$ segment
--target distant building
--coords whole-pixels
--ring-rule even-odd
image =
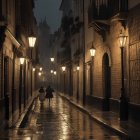
[[[51,48],[52,48],[50,40],[51,40],[51,31],[49,25],[47,23],[47,19],[45,18],[44,20],[39,23],[38,27],[39,33],[38,40],[39,52],[40,64],[43,68],[44,73],[44,77],[43,80],[45,85],[45,83],[48,78],[47,74],[46,76],[47,70],[48,70],[50,66],[49,67],[50,62],[51,52]]]

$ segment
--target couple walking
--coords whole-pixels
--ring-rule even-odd
[[[45,91],[42,85],[39,90],[40,93],[39,98],[40,102],[41,101],[42,104],[46,97],[49,101],[49,106],[50,104],[50,100],[53,98],[53,94],[54,90],[50,87],[52,86],[48,86]],[[45,93],[46,90],[46,95]]]

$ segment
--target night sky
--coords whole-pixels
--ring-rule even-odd
[[[48,24],[51,28],[52,32],[56,31],[60,25],[61,19],[61,11],[59,11],[60,3],[61,5],[61,0],[35,0],[35,9],[34,9],[36,20],[37,18],[37,22],[39,22],[45,18],[46,16],[46,20]]]

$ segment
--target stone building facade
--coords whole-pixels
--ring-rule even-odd
[[[121,31],[127,36],[127,40],[123,50],[123,57],[124,63],[123,67],[124,77],[124,94],[127,100],[128,104],[128,116],[130,120],[138,120],[139,116],[139,91],[140,93],[139,73],[140,69],[139,64],[139,17],[140,1],[138,0],[134,2],[131,0],[124,0],[120,1],[116,0],[115,1],[107,0],[102,1],[98,0],[85,0],[81,1],[77,0],[72,0],[69,8],[72,14],[77,14],[81,21],[83,23],[79,33],[70,36],[70,40],[69,45],[70,45],[71,55],[70,59],[71,65],[72,85],[68,84],[68,80],[65,80],[65,85],[72,88],[72,92],[73,93],[69,94],[70,90],[65,94],[72,95],[76,100],[78,92],[78,101],[85,103],[89,103],[96,107],[105,111],[112,111],[120,113],[120,101],[122,84],[121,73],[122,68],[121,65],[122,56],[119,41],[119,36]],[[91,58],[89,49],[92,47],[96,48],[95,56]],[[81,48],[79,53],[73,55],[78,47]],[[76,71],[77,64],[79,64],[81,70]],[[68,5],[65,0],[63,0],[62,4]],[[66,70],[65,74],[66,78],[69,75]],[[78,45],[78,36],[81,36],[79,43]],[[62,63],[62,65],[66,65],[68,67],[67,63]],[[65,13],[64,9],[61,10]],[[78,6],[76,9],[74,8]],[[80,10],[78,13],[79,8]]]
[[[140,30],[139,26],[140,18],[139,14],[140,10],[140,1],[136,6],[131,9],[128,18],[128,28],[129,36],[128,53],[128,68],[129,72],[128,83],[128,96],[130,100],[130,114],[129,114],[131,119],[135,120],[139,120],[140,100],[140,65],[140,58],[139,60],[140,52],[140,37],[139,39],[140,34]]]
[[[3,127],[8,126],[10,127],[15,125],[21,115],[24,111],[27,105],[32,97],[32,93],[34,86],[34,82],[30,82],[36,77],[34,77],[34,73],[32,73],[32,70],[33,64],[36,60],[36,49],[30,50],[28,40],[28,35],[29,37],[31,31],[36,33],[36,21],[33,12],[34,5],[34,1],[32,0],[27,1],[23,0],[0,0],[0,126]],[[20,57],[26,57],[26,59],[24,65],[20,65]],[[25,9],[26,6],[26,11]]]
[[[85,3],[85,51],[85,63],[88,65],[85,70],[86,76],[86,80],[88,84],[86,84],[86,95],[88,95],[87,100],[93,104],[97,107],[106,111],[114,111],[120,113],[120,102],[122,84],[121,73],[122,68],[121,67],[121,51],[119,41],[119,35],[121,31],[127,36],[127,41],[124,47],[123,57],[124,61],[124,66],[123,64],[124,72],[124,93],[128,101],[129,106],[128,111],[128,116],[130,120],[136,120],[138,112],[139,108],[138,102],[139,98],[138,96],[139,88],[139,67],[138,52],[139,47],[138,42],[138,35],[136,29],[138,32],[138,11],[140,2],[138,1],[132,6],[131,1],[123,1],[122,0],[120,4],[119,1],[115,1],[115,3],[111,3],[111,1],[100,1],[99,3],[95,3],[98,1],[90,1]],[[92,44],[95,48],[97,50],[92,63],[88,64],[91,59],[89,54],[89,50]],[[105,13],[105,9],[111,11],[112,9],[106,8],[104,7],[109,7],[109,3],[113,8],[112,14],[107,18],[108,14]],[[92,85],[90,84],[91,72],[93,73],[92,78]],[[93,69],[91,71],[91,65],[93,65]],[[94,11],[95,5],[97,6]],[[88,10],[88,16],[86,15]],[[96,12],[100,12],[97,14],[96,16]],[[92,19],[90,18],[92,14]],[[89,91],[92,90],[92,92]]]

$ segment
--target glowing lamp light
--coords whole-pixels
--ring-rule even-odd
[[[25,60],[24,56],[23,58],[22,56],[20,59],[20,64],[23,65]]]
[[[80,67],[78,65],[76,69],[77,69],[78,72],[80,69]]]
[[[30,47],[34,47],[35,46],[36,38],[37,37],[30,36],[29,38],[28,36],[29,45]]]
[[[40,76],[43,74],[40,72],[37,74]]]
[[[66,70],[66,67],[64,66],[61,67],[63,72],[67,71]]]
[[[56,73],[58,72],[54,71],[54,75],[58,74]]]
[[[33,68],[33,71],[35,71],[35,68]]]
[[[51,62],[54,62],[54,58],[52,58],[54,57],[50,58]]]
[[[96,51],[94,47],[90,48],[90,54],[92,57],[96,55],[95,54]]]
[[[40,67],[40,71],[42,71],[42,67]]]
[[[52,70],[49,72],[53,73],[55,71]]]
[[[126,44],[127,35],[126,37],[122,32],[122,29],[119,36],[119,42],[121,47],[124,47]]]

